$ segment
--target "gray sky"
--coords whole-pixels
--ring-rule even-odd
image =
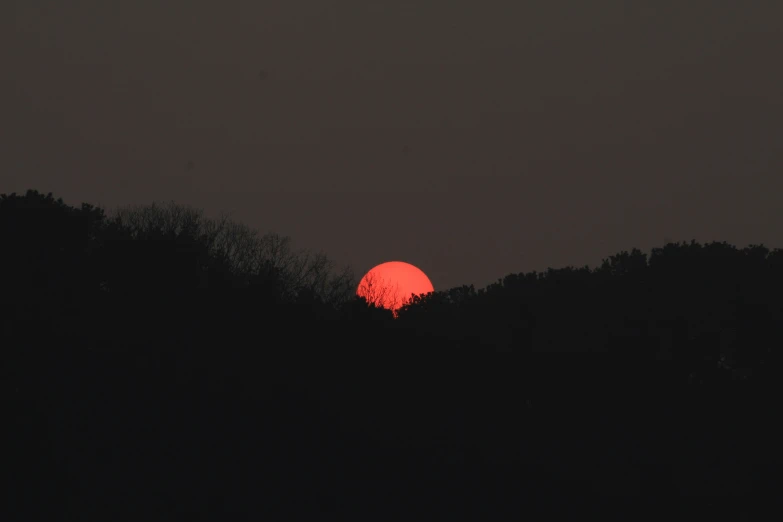
[[[0,193],[36,189],[53,193],[72,205],[85,201],[110,207],[168,199],[204,208],[212,215],[224,211],[254,227],[290,235],[299,246],[318,249],[361,272],[393,258],[414,263],[441,289],[462,284],[483,286],[507,274],[567,265],[598,264],[602,257],[636,246],[646,251],[668,240],[725,240],[740,246],[755,242],[783,248],[783,2],[759,0],[481,0],[263,0],[3,0],[0,13]]]

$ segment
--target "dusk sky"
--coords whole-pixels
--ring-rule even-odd
[[[597,265],[604,256],[635,247],[647,251],[669,240],[727,241],[741,247],[755,242],[783,248],[783,3],[779,0],[482,0],[220,0],[2,0],[0,18],[0,194],[33,188],[54,194],[74,206],[84,201],[108,207],[165,200],[204,208],[210,216],[225,212],[257,229],[290,235],[297,246],[319,250],[362,273],[382,261],[405,260],[425,270],[437,290],[468,283],[482,287],[507,274],[571,265]]]

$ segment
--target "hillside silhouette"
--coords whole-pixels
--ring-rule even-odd
[[[610,255],[597,267],[570,267],[507,275],[486,287],[462,286],[414,297],[397,315],[355,296],[356,278],[320,253],[294,249],[290,238],[260,233],[227,218],[207,218],[202,211],[172,203],[121,208],[111,212],[86,203],[73,207],[50,194],[33,191],[0,195],[0,391],[5,409],[8,520],[434,520],[509,520],[522,517],[562,521],[600,515],[603,520],[754,520],[777,495],[776,478],[781,462],[777,411],[783,331],[783,250],[756,245],[741,248],[725,243],[671,242],[645,253],[636,248]]]

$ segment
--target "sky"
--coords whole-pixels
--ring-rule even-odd
[[[382,261],[405,260],[426,271],[437,290],[471,283],[481,288],[508,274],[571,265],[596,265],[609,255],[636,247],[645,251],[675,240],[727,241],[740,247],[756,243],[783,248],[783,32],[783,3],[778,0],[481,0],[165,0],[3,0],[0,11],[0,193],[22,192],[29,188],[52,193],[73,205],[86,201],[108,208],[167,200],[202,208],[210,215],[227,213],[255,228],[291,236],[297,246],[318,250],[361,274]]]

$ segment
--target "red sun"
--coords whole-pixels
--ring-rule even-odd
[[[357,295],[365,298],[369,303],[396,311],[409,301],[413,295],[426,294],[434,291],[434,287],[425,273],[414,265],[398,261],[389,261],[376,266],[366,273],[361,280],[357,289]]]

